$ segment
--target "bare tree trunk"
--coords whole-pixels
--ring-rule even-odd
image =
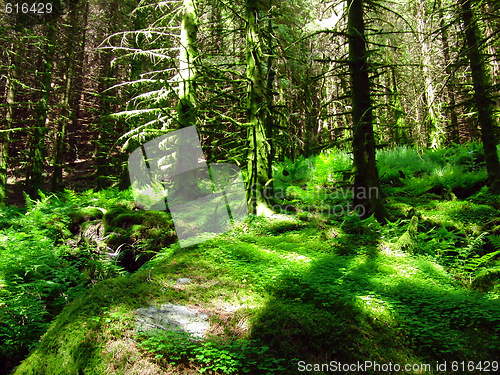
[[[374,214],[378,221],[384,222],[387,215],[382,199],[375,157],[375,143],[373,127],[373,110],[370,93],[369,69],[367,58],[363,12],[363,0],[348,0],[348,28],[349,50],[349,61],[351,84],[353,128],[353,140],[352,144],[354,159],[353,171],[354,175],[354,205],[359,208],[359,212],[363,218]]]
[[[476,4],[471,0],[460,0],[461,14],[465,29],[465,38],[471,70],[474,89],[474,99],[479,121],[488,174],[488,182],[493,193],[500,194],[500,164],[497,149],[497,143],[495,131],[494,104],[491,94],[491,79],[489,75],[489,69],[486,65],[484,55],[481,50],[481,41],[483,40],[472,6]]]

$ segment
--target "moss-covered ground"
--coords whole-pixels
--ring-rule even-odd
[[[267,218],[251,217],[228,233],[182,250],[172,237],[172,226],[167,215],[134,210],[130,194],[116,191],[90,192],[34,202],[18,214],[4,212],[3,251],[10,267],[2,267],[1,339],[9,339],[7,328],[24,314],[26,325],[32,324],[40,339],[20,347],[30,353],[13,374],[193,374],[202,372],[215,374],[374,373],[395,373],[396,363],[403,369],[399,373],[447,374],[454,373],[495,374],[500,356],[500,200],[477,182],[483,180],[481,159],[475,160],[476,147],[436,156],[431,152],[424,155],[402,149],[378,156],[391,221],[382,226],[371,218],[362,220],[346,211],[344,215],[326,214],[317,207],[344,204],[349,198],[330,193],[347,177],[338,171],[348,169],[350,159],[344,154],[323,154],[315,159],[285,162],[274,169],[284,194],[275,201],[277,207],[294,206],[294,211]],[[210,317],[211,328],[206,340],[194,341],[184,335],[168,332],[135,333],[135,308],[165,303],[178,303],[205,311]],[[44,249],[58,252],[66,267],[52,263],[47,269],[12,248],[29,245],[34,253],[47,255],[23,230],[29,226],[35,239],[47,238]],[[367,362],[389,367],[348,369],[340,366]],[[122,244],[130,249],[115,259],[104,255]],[[30,305],[15,305],[15,292],[33,298]],[[65,286],[40,286],[44,278]],[[190,284],[176,284],[180,277],[192,279]],[[23,340],[22,332],[9,340]],[[53,215],[53,224],[46,223],[47,215]],[[405,364],[416,365],[412,370],[404,370]],[[22,260],[17,272],[11,268]],[[436,365],[446,362],[446,371]],[[29,283],[38,280],[38,289]],[[8,347],[15,351],[15,341]]]

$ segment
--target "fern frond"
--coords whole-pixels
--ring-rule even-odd
[[[495,249],[496,250],[500,250],[500,235],[490,235],[487,237],[489,241],[493,246]]]

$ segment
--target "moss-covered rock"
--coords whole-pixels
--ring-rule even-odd
[[[73,235],[81,234],[81,228],[82,224],[86,222],[91,221],[102,219],[106,211],[104,209],[96,207],[86,207],[79,209],[68,214],[70,221],[69,229]]]
[[[487,292],[492,290],[496,288],[497,286],[500,291],[500,265],[499,267],[486,269],[481,271],[475,278],[472,282],[471,286],[475,289],[483,292]]]
[[[115,352],[109,350],[108,343],[130,338],[133,334],[134,328],[134,309],[148,305],[162,294],[161,286],[155,283],[146,281],[148,275],[142,274],[136,274],[129,278],[124,277],[103,281],[68,305],[55,320],[43,337],[38,348],[14,371],[14,375],[74,375],[79,374],[94,375],[126,373],[127,362],[118,365],[115,361]],[[129,342],[128,350],[135,355],[137,361],[142,360],[144,364],[150,362],[140,354],[133,342]],[[120,371],[109,371],[113,366]],[[151,372],[160,374],[164,372]]]
[[[418,229],[417,230],[418,224],[418,216],[413,216],[410,221],[408,228],[393,246],[393,250],[412,250],[414,247]]]

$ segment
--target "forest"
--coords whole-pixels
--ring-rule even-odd
[[[498,0],[107,0],[0,0],[0,375],[204,374],[494,374],[500,372],[500,5]]]

